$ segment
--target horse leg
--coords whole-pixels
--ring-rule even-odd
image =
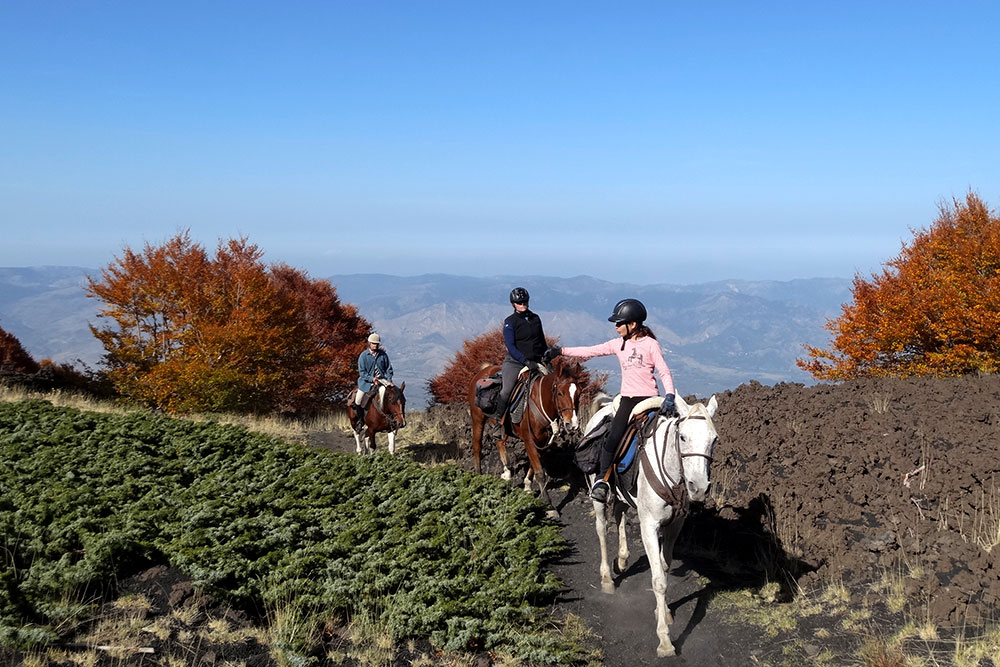
[[[481,450],[485,418],[482,412],[476,408],[470,408],[470,414],[472,422],[472,445],[474,461],[474,469],[477,474],[481,474]]]
[[[660,555],[665,577],[669,575],[672,559],[672,554],[675,542],[680,533],[683,523],[683,519],[679,519],[672,521],[661,529],[660,538]],[[672,614],[668,606],[666,613],[666,620],[669,625],[673,622]]]
[[[630,552],[628,548],[626,528],[626,513],[625,506],[615,500],[613,514],[618,532],[618,555],[614,565],[615,569],[615,574],[619,575],[624,572],[630,556]]]
[[[656,621],[656,632],[659,639],[659,644],[657,648],[657,656],[662,657],[675,655],[675,649],[669,638],[669,625],[672,621],[672,617],[666,605],[666,574],[663,567],[661,545],[659,531],[659,519],[640,509],[640,528],[644,547],[650,568],[652,584],[656,605],[655,611]]]
[[[390,454],[395,454],[395,446],[394,442],[395,436],[396,431],[389,431],[387,435],[388,441],[388,450]]]
[[[352,429],[352,433],[356,442],[356,454],[360,455],[362,452],[362,440],[361,436],[357,431]]]
[[[523,438],[527,455],[530,463],[530,468],[526,474],[524,486],[526,492],[530,492],[532,479],[537,481],[539,488],[539,496],[543,498],[551,509],[546,514],[553,518],[558,517],[559,513],[551,499],[548,489],[548,476],[541,464],[540,455],[536,446],[535,441],[530,432],[525,439]]]
[[[601,558],[600,572],[602,592],[609,594],[613,594],[615,590],[615,585],[611,575],[611,569],[608,563],[607,552],[607,519],[606,515],[607,507],[606,503],[600,503],[593,501],[595,517],[595,526],[598,538]]]
[[[511,480],[512,474],[508,464],[507,455],[507,435],[506,430],[498,441],[497,439],[496,445],[504,470],[500,477],[508,482]]]

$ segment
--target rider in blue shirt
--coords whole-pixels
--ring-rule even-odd
[[[354,403],[356,407],[354,430],[359,430],[363,427],[365,408],[375,383],[380,379],[391,383],[393,375],[392,365],[387,354],[380,344],[380,337],[376,332],[368,336],[368,347],[358,356],[358,371],[359,375]]]

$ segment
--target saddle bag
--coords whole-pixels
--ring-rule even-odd
[[[479,379],[476,384],[475,393],[475,401],[477,406],[487,414],[491,414],[496,410],[502,385],[502,380],[499,374],[488,377]]]
[[[599,472],[601,451],[613,418],[610,414],[604,417],[593,430],[584,437],[577,445],[574,452],[574,462],[581,471],[586,474],[594,474]]]

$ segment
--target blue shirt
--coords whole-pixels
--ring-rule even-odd
[[[388,356],[381,347],[374,354],[368,349],[364,350],[359,356],[358,361],[358,371],[359,375],[358,384],[359,389],[366,392],[371,390],[375,377],[375,371],[378,370],[380,377],[385,380],[391,381],[393,376],[393,371],[391,363]]]

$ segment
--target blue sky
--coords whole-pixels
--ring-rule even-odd
[[[265,260],[287,262],[320,277],[339,272],[589,275],[608,280],[642,283],[689,283],[728,278],[769,279],[867,274],[898,253],[913,229],[931,224],[941,203],[975,189],[992,207],[1000,207],[1000,49],[996,49],[999,3],[543,2],[11,2],[0,3],[0,267],[57,264],[104,266],[126,247],[161,242],[183,229],[211,249],[221,239],[244,235],[265,250]]]

